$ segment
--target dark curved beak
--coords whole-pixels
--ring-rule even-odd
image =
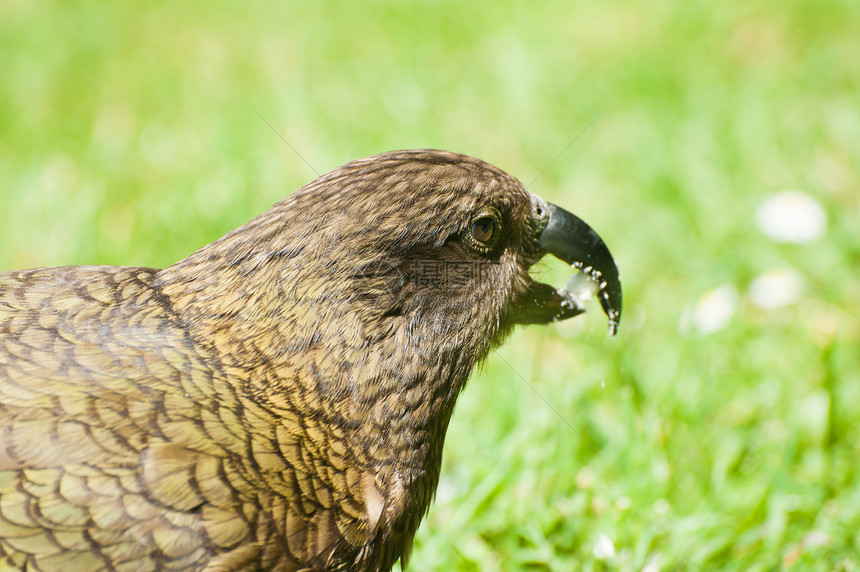
[[[618,269],[608,248],[598,234],[585,222],[571,213],[551,203],[547,203],[549,208],[549,221],[539,236],[539,244],[544,250],[583,272],[597,284],[597,297],[609,321],[609,334],[615,335],[620,321],[622,305],[622,293]],[[562,319],[568,316],[559,316],[555,319]]]

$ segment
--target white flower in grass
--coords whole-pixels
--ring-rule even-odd
[[[599,534],[593,550],[594,557],[599,560],[605,560],[613,558],[615,555],[615,549],[614,544],[610,538],[603,534]]]
[[[816,239],[823,235],[826,229],[827,223],[826,213],[820,203],[810,195],[795,190],[788,190],[774,194],[760,205],[757,211],[757,222],[759,227],[768,237],[777,242],[790,243],[805,243]]]
[[[660,572],[660,555],[655,553],[648,558],[646,565],[642,568],[642,572]]]
[[[735,288],[730,285],[725,284],[704,293],[696,303],[689,318],[696,330],[704,334],[710,334],[725,328],[730,322],[738,303],[738,294]]]
[[[830,535],[826,532],[818,530],[812,530],[804,536],[803,543],[806,547],[815,548],[825,546],[831,542]]]
[[[803,276],[791,269],[775,269],[762,274],[753,281],[749,289],[749,297],[753,304],[764,309],[774,309],[790,305],[797,302],[802,295],[804,285]]]

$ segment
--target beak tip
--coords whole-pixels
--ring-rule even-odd
[[[601,306],[609,321],[609,336],[616,335],[621,317],[622,297],[618,268],[607,246],[592,228],[581,219],[558,206],[548,203],[549,211],[549,222],[540,234],[540,243],[545,250],[589,275],[599,286],[599,295]]]

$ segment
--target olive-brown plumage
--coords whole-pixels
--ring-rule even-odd
[[[474,366],[518,323],[548,322],[583,312],[576,297],[529,279],[528,268],[548,251],[585,269],[600,286],[598,295],[613,324],[620,318],[621,292],[615,267],[605,246],[583,222],[526,191],[518,181],[482,161],[453,153],[426,150],[388,153],[350,163],[310,183],[247,224],[164,270],[128,267],[62,267],[0,273],[0,567],[46,571],[149,570],[389,570],[399,558],[405,567],[414,533],[431,500],[438,479],[443,441],[454,402]]]

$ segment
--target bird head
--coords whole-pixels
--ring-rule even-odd
[[[610,333],[615,334],[621,315],[621,288],[616,264],[602,239],[582,219],[526,190],[518,180],[485,162],[462,154],[432,150],[417,150],[386,153],[354,161],[320,178],[295,193],[283,203],[291,210],[291,221],[304,215],[302,236],[283,245],[289,252],[295,243],[316,245],[311,254],[328,269],[349,269],[349,291],[367,301],[383,302],[387,314],[418,312],[425,319],[458,322],[457,315],[484,322],[500,332],[515,324],[545,323],[570,318],[585,311],[581,302],[573,293],[532,280],[528,269],[548,253],[586,274],[594,283],[599,300],[609,320]]]

